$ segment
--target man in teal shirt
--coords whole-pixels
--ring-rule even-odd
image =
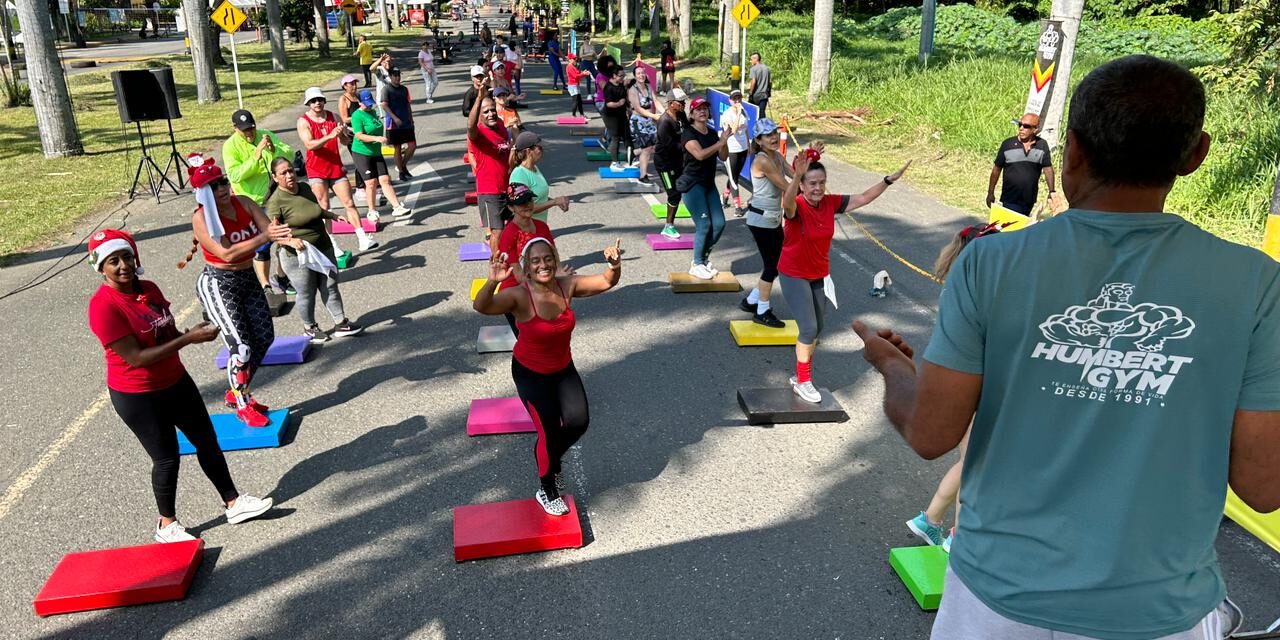
[[[1216,238],[1176,215],[1161,212],[1175,180],[1198,169],[1211,143],[1202,129],[1206,99],[1201,83],[1182,67],[1147,56],[1131,56],[1102,65],[1081,82],[1072,99],[1061,185],[1073,209],[1046,222],[972,243],[962,252],[946,279],[935,328],[917,377],[911,348],[891,331],[854,327],[866,344],[865,356],[886,379],[885,412],[917,454],[931,460],[953,449],[973,422],[964,463],[960,514],[942,600],[932,639],[1037,640],[1087,637],[1108,640],[1224,638],[1238,623],[1239,611],[1227,601],[1214,547],[1228,483],[1247,505],[1265,513],[1280,507],[1280,264],[1260,252]]]
[[[261,206],[268,192],[271,182],[270,164],[277,157],[293,159],[294,151],[269,131],[258,132],[255,119],[249,110],[239,109],[232,114],[232,122],[236,131],[224,142],[222,153],[223,163],[234,194],[250,198]],[[253,265],[260,284],[265,288],[269,288],[270,255],[274,244],[267,244],[258,250]],[[283,274],[278,274],[279,280],[284,281]]]

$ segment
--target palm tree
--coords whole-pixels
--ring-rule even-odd
[[[830,83],[831,42],[832,34],[832,25],[834,9],[834,0],[815,0],[811,74],[808,96],[809,103],[815,102],[820,96],[828,90]]]
[[[265,9],[271,47],[272,67],[273,71],[284,71],[287,67],[287,58],[285,49],[280,0],[265,0]]]
[[[218,38],[207,29],[196,27],[189,29],[192,58],[196,79],[198,103],[218,102],[221,98],[220,90],[216,77],[214,53],[220,44]],[[183,0],[182,4],[186,25],[201,25],[207,22],[211,23],[208,5],[204,0]]]
[[[76,126],[63,70],[59,61],[52,31],[49,7],[45,2],[27,1],[17,3],[17,12],[21,30],[23,34],[28,82],[44,156],[48,158],[82,155],[84,151]]]

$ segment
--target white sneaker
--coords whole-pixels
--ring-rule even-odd
[[[375,240],[372,234],[363,234],[358,237],[358,249],[362,252],[368,251],[377,248],[381,244]]]
[[[412,215],[412,210],[402,205],[393,209],[392,214],[392,218],[403,218],[408,217]]]
[[[273,502],[271,498],[263,499],[248,495],[240,495],[235,502],[234,506],[226,509],[226,518],[229,524],[238,524],[262,515],[272,508]]]
[[[819,404],[822,400],[822,396],[811,381],[802,384],[798,383],[795,376],[791,376],[790,381],[793,392],[802,399],[813,404]]]
[[[430,98],[425,101],[426,104],[434,104],[434,99],[430,99]]]
[[[544,490],[540,488],[534,496],[547,514],[555,516],[563,516],[568,514],[569,510],[562,497],[558,497],[554,500],[549,500]]]
[[[611,162],[610,167],[611,171],[617,172],[621,172],[627,170],[628,166],[622,163],[618,162]]]
[[[168,543],[190,541],[197,540],[197,538],[186,532],[186,528],[176,520],[172,522],[167,526],[162,528],[159,525],[159,520],[157,520],[154,535],[154,540],[159,543]]]
[[[353,196],[353,200],[358,203],[362,203],[367,201],[367,198],[363,189],[359,189],[354,192]]]
[[[374,209],[370,209],[366,214],[366,219],[372,222],[377,223],[380,219],[380,213]]]
[[[714,274],[709,271],[705,265],[693,264],[689,270],[688,273],[694,277],[703,280],[710,280],[714,278]]]
[[[714,268],[712,261],[708,260],[705,264],[705,266],[708,272],[713,277],[719,273],[718,269]]]

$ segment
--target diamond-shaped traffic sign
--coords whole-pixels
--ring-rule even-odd
[[[341,7],[344,12],[350,15],[355,13],[357,9],[357,3],[353,0],[343,0]]]
[[[243,25],[247,18],[244,12],[242,11],[228,0],[225,0],[215,8],[212,15],[213,22],[229,33],[234,33]]]
[[[733,16],[743,29],[747,29],[761,14],[757,6],[750,0],[741,0],[732,11]]]

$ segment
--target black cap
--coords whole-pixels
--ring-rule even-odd
[[[243,109],[235,111],[232,115],[232,123],[238,130],[243,131],[256,128],[256,122],[253,115],[250,111]]]
[[[531,188],[524,184],[520,183],[511,183],[509,186],[507,200],[508,204],[521,205],[529,203],[535,199],[535,195]]]
[[[400,69],[398,67],[392,66],[388,71],[389,76],[390,75],[400,75],[401,73]]]

